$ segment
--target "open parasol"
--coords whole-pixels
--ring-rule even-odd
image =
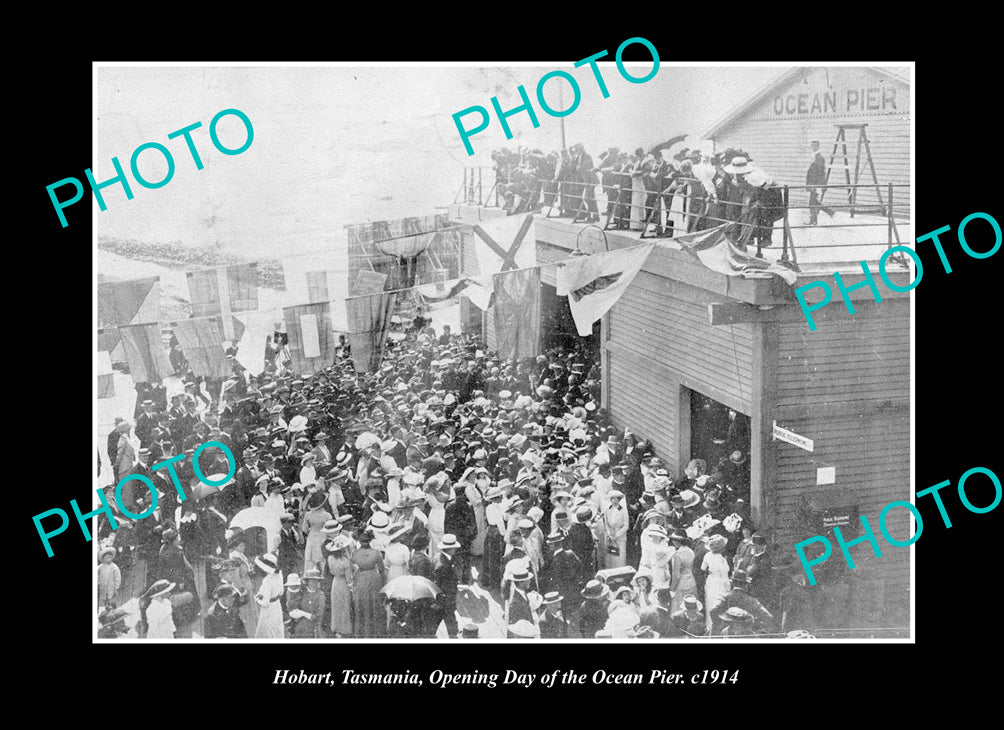
[[[233,483],[233,478],[217,486],[210,486],[204,483],[197,478],[193,478],[186,493],[186,495],[195,502],[218,493]],[[226,478],[226,474],[222,473],[216,473],[214,474],[204,475],[206,480],[210,482],[220,482]]]
[[[426,598],[435,598],[440,592],[439,588],[431,581],[421,576],[415,575],[403,575],[389,581],[379,592],[385,594],[388,600],[395,599],[410,601]]]
[[[381,439],[377,435],[371,432],[364,432],[358,436],[355,442],[355,450],[363,450],[368,448],[375,444],[381,444]]]

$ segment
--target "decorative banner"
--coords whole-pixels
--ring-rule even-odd
[[[223,325],[221,316],[182,320],[170,323],[195,377],[221,378],[229,377],[232,371],[227,360],[224,345]]]
[[[415,290],[421,297],[423,304],[441,302],[463,295],[482,310],[486,310],[489,306],[492,292],[492,277],[468,277],[439,283],[419,286]]]
[[[115,396],[114,381],[114,373],[111,362],[110,353],[106,351],[99,351],[97,354],[97,376],[98,380],[97,399],[111,398]]]
[[[333,329],[337,332],[347,331],[344,301],[348,291],[348,265],[345,251],[335,251],[331,250],[307,254],[297,254],[282,259],[286,293],[283,301],[285,306],[295,306],[307,303],[330,303],[330,313]]]
[[[331,325],[330,310],[327,303],[315,303],[283,308],[283,315],[289,342],[290,369],[299,374],[312,374],[332,364],[337,341]]]
[[[382,359],[391,317],[397,305],[397,293],[380,293],[346,299],[346,304],[352,360],[357,371],[366,372],[378,369]]]
[[[303,357],[309,359],[321,356],[321,350],[318,329],[317,315],[313,314],[305,314],[299,316],[300,332],[302,340],[303,353]]]
[[[536,260],[536,243],[533,213],[492,219],[471,227],[479,240],[475,241],[475,248],[480,275],[485,276],[520,268],[534,267]]]
[[[593,325],[616,303],[643,265],[655,244],[650,244],[603,253],[594,254],[569,260],[559,265],[556,274],[556,293],[560,296],[568,296],[570,309],[579,336],[591,335]]]
[[[163,342],[159,323],[123,325],[119,328],[125,355],[133,381],[137,383],[150,382],[157,383],[174,372],[167,356],[166,349]]]
[[[494,275],[494,302],[495,332],[498,356],[503,360],[536,356],[538,351],[540,314],[540,267],[533,267]]]
[[[277,314],[275,310],[247,312],[233,316],[243,324],[243,333],[236,342],[237,348],[235,358],[252,376],[258,376],[264,371],[267,340],[275,331],[275,318]]]
[[[782,265],[760,259],[740,249],[727,238],[725,231],[730,224],[723,224],[709,230],[676,237],[671,240],[698,259],[708,268],[729,276],[742,276],[748,278],[760,278],[765,276],[776,275],[792,286],[797,282],[797,273]]]
[[[212,316],[219,314],[228,315],[233,312],[258,310],[258,277],[256,263],[252,263],[201,270],[187,273],[190,296],[194,317]],[[236,340],[230,317],[223,317],[224,337],[229,340]]]
[[[159,277],[153,277],[126,281],[103,282],[98,284],[98,327],[104,330],[98,336],[98,350],[111,352],[119,342],[119,334],[116,328],[119,325],[158,321],[161,315]]]
[[[351,288],[350,296],[358,296],[382,292],[384,289],[388,276],[382,273],[364,270],[359,270]]]

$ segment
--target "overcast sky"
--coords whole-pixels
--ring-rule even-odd
[[[687,145],[711,148],[697,136],[786,67],[675,67],[663,63],[653,80],[637,85],[623,79],[613,64],[600,65],[610,96],[603,98],[590,69],[558,64],[537,66],[197,67],[100,67],[97,72],[98,151],[93,166],[98,182],[114,175],[109,158],[117,156],[128,175],[131,152],[143,142],[159,142],[171,150],[177,167],[173,179],[161,189],[145,189],[132,182],[134,200],[127,200],[119,185],[104,189],[108,210],[97,215],[99,235],[159,242],[178,241],[196,245],[215,243],[256,255],[345,245],[344,225],[377,219],[427,214],[454,201],[465,165],[490,165],[489,151],[500,145],[557,149],[560,145],[560,120],[542,112],[536,98],[537,80],[552,69],[563,68],[577,79],[582,94],[580,106],[565,119],[567,143],[582,142],[594,156],[607,147],[649,147],[675,134],[690,134]],[[524,84],[541,126],[534,128],[525,112],[509,119],[515,139],[507,141],[493,113],[488,130],[471,138],[475,156],[467,155],[451,115],[475,104],[491,110],[490,96],[497,95],[503,110],[519,106],[518,84]],[[210,143],[208,127],[213,115],[225,108],[240,108],[254,125],[254,140],[248,151],[236,156],[221,155]],[[191,134],[206,168],[198,172],[182,139],[168,140],[167,134],[198,121],[204,126]],[[166,164],[156,151],[145,151],[139,158],[140,172],[151,181],[166,175]],[[227,146],[238,147],[245,137],[240,121],[231,115],[219,123],[219,135]],[[546,84],[546,98],[557,109],[559,78]],[[652,65],[628,66],[639,77]],[[566,85],[565,103],[572,101]]]

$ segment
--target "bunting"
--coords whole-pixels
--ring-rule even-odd
[[[391,317],[397,305],[397,294],[393,292],[383,292],[359,297],[353,297],[346,300],[351,355],[355,368],[359,372],[375,371],[380,365]]]
[[[348,264],[345,251],[324,251],[311,254],[297,254],[282,259],[286,293],[284,300],[284,306],[294,306],[306,303],[330,303],[330,313],[333,329],[337,332],[343,332],[347,330],[344,299],[349,288],[348,275]]]
[[[221,316],[214,317],[193,318],[172,323],[174,333],[194,375],[198,377],[221,378],[229,377],[232,371],[227,359],[224,344],[223,325]],[[244,326],[240,324],[242,331]]]
[[[159,321],[161,314],[159,276],[134,280],[105,282],[98,283],[98,350],[111,352],[119,342],[118,325]]]
[[[449,300],[462,295],[466,297],[483,311],[489,307],[492,291],[492,281],[490,277],[468,277],[415,287],[424,304],[436,303]]]
[[[353,282],[349,296],[358,296],[380,292],[384,290],[388,276],[387,274],[362,269],[357,272],[356,278]]]
[[[155,323],[123,325],[118,328],[132,379],[136,383],[159,382],[174,372],[168,358],[162,338],[160,325]]]
[[[221,314],[229,315],[233,312],[258,310],[258,279],[256,262],[242,264],[188,272],[187,277],[194,318]],[[226,315],[223,321],[225,339],[232,340],[237,339],[232,329],[232,320]]]
[[[797,280],[797,273],[786,266],[757,257],[740,249],[728,239],[725,232],[729,224],[724,224],[708,230],[684,235],[673,239],[684,250],[697,258],[708,268],[729,276],[741,276],[745,278],[759,278],[777,276],[793,287]]]
[[[288,348],[291,361],[289,366],[292,371],[299,374],[313,374],[332,364],[337,342],[331,325],[330,310],[327,303],[322,302],[283,308],[283,317],[289,342]]]
[[[234,315],[243,325],[243,330],[242,334],[236,343],[237,347],[235,358],[252,376],[258,376],[264,371],[265,365],[266,350],[268,346],[268,338],[272,336],[275,330],[275,322],[276,312],[271,310],[247,312]]]
[[[538,351],[540,315],[540,267],[502,272],[494,276],[494,300],[493,305],[497,351],[502,360],[535,356]]]
[[[107,351],[99,351],[97,354],[97,399],[111,398],[115,396],[114,381],[114,373],[111,362],[110,353]]]
[[[556,273],[556,293],[560,296],[568,296],[569,307],[579,335],[588,337],[592,332],[593,324],[609,311],[634,279],[654,247],[654,243],[576,258],[560,264]]]

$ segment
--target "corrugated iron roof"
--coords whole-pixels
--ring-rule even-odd
[[[753,95],[719,120],[700,136],[700,139],[711,139],[720,131],[759,103],[775,89],[797,75],[812,68],[799,66],[787,69],[779,74]],[[878,73],[892,78],[907,85],[911,84],[909,67],[890,67],[868,66],[867,68]]]

